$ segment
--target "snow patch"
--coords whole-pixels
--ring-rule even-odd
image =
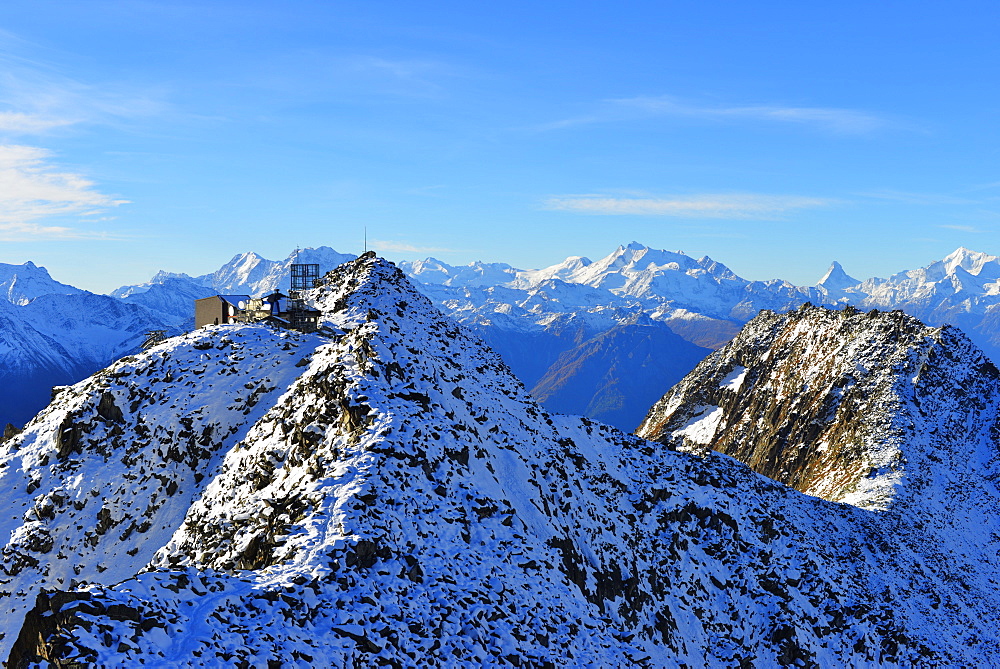
[[[726,389],[735,393],[739,391],[746,376],[747,371],[745,367],[737,365],[720,383],[720,388]]]
[[[673,437],[683,437],[695,443],[702,444],[709,444],[718,430],[724,415],[724,411],[721,407],[713,406],[702,406],[696,415],[691,418],[687,424],[672,433]]]

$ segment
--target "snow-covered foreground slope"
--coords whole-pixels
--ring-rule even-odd
[[[267,410],[269,393],[280,394],[297,375],[303,345],[310,352],[317,342],[261,329],[203,330],[171,341],[141,355],[125,358],[92,377],[59,393],[50,406],[31,422],[20,436],[4,445],[0,465],[0,488],[3,492],[0,536],[7,538],[0,561],[2,606],[8,621],[21,620],[41,586],[66,588],[76,580],[113,583],[134,575],[175,532],[223,452],[244,437],[247,429]],[[13,640],[8,626],[3,640],[7,649]]]
[[[163,344],[67,391],[6,447],[2,512],[10,538],[4,551],[6,638],[12,666],[27,666],[37,658],[101,665],[387,666],[841,666],[986,665],[1000,662],[994,538],[944,516],[932,524],[893,509],[878,512],[803,495],[721,455],[690,456],[576,417],[550,415],[536,405],[496,355],[441,315],[389,263],[367,255],[336,270],[315,296],[335,334],[306,339],[252,327],[212,328]],[[934,510],[934,496],[952,492],[937,485],[926,488]]]

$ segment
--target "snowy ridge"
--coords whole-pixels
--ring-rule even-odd
[[[1000,371],[959,331],[952,327],[929,328],[901,312],[862,314],[852,309],[830,311],[814,306],[788,314],[761,313],[732,343],[710,356],[655,405],[636,434],[700,453],[710,448],[739,459],[758,471],[817,497],[885,512],[885,521],[920,530],[904,532],[902,540],[916,547],[921,540],[938,551],[934,560],[949,560],[974,573],[1000,549],[1000,527],[995,510],[1000,506],[1000,452],[996,438],[1000,430]],[[725,384],[743,376],[736,393]],[[996,583],[991,575],[985,582],[995,590]]]
[[[0,292],[5,300],[16,305],[26,305],[36,298],[43,295],[54,294],[72,295],[84,293],[82,290],[53,280],[45,268],[37,266],[30,261],[20,265],[15,265],[0,263]]]
[[[581,418],[549,415],[535,404],[497,356],[442,315],[389,263],[367,255],[338,268],[314,294],[333,336],[286,340],[264,328],[208,329],[164,345],[71,389],[7,446],[11,489],[22,491],[1,514],[18,538],[3,551],[26,563],[15,592],[2,601],[30,605],[39,584],[60,589],[41,596],[22,626],[6,630],[14,667],[41,658],[101,665],[196,664],[322,666],[671,666],[980,664],[1000,661],[994,546],[964,525],[949,543],[904,514],[879,513],[807,496],[752,472],[729,457],[682,454]],[[100,554],[58,556],[129,504],[134,515],[96,536],[103,551],[136,559],[117,568],[137,572],[127,580],[102,579]],[[64,571],[76,563],[90,584],[66,584]],[[146,499],[144,489],[172,502],[169,514]],[[205,428],[234,422],[238,429],[223,437]],[[127,451],[142,431],[153,448]],[[139,379],[159,379],[144,396]],[[102,481],[131,479],[127,491]],[[281,383],[259,382],[280,369]],[[750,365],[743,386],[754,381]]]
[[[0,462],[0,480],[4,490],[0,535],[9,538],[2,552],[0,584],[7,620],[19,620],[32,605],[39,586],[68,588],[75,580],[114,583],[136,574],[177,529],[220,450],[238,441],[264,408],[254,406],[294,378],[303,340],[260,329],[236,327],[225,330],[209,329],[171,340],[138,356],[124,358],[102,372],[65,390],[14,439],[4,444]],[[14,639],[10,628],[4,630],[3,647],[8,650]]]

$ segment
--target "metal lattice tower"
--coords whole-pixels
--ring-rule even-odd
[[[291,274],[291,283],[290,287],[291,291],[300,291],[313,288],[319,277],[319,264],[293,264],[290,266]]]
[[[316,318],[304,302],[303,291],[315,287],[319,281],[319,264],[295,263],[290,266],[290,286],[288,306],[288,318],[293,328],[304,332],[316,330]]]

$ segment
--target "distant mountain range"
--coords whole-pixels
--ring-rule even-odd
[[[282,261],[271,261],[251,252],[237,255],[215,272],[195,277],[186,274],[160,271],[146,283],[124,286],[112,291],[111,295],[129,303],[136,304],[177,319],[181,322],[193,318],[193,300],[219,294],[236,294],[263,295],[279,288],[288,290],[289,266],[294,262],[319,264],[322,272],[326,272],[356,256],[349,254],[341,254],[328,247],[310,248],[294,252]]]
[[[552,410],[584,414],[630,431],[639,424],[650,404],[687,373],[705,355],[729,341],[761,308],[784,313],[806,302],[837,308],[848,305],[861,309],[902,310],[932,325],[956,324],[991,357],[1000,360],[1000,258],[962,248],[923,268],[899,273],[887,278],[854,279],[835,261],[816,286],[798,287],[784,280],[748,281],[708,256],[696,260],[682,253],[655,249],[633,242],[596,261],[576,256],[544,269],[522,270],[506,264],[477,262],[457,267],[432,258],[398,264],[437,307],[492,346],[528,388]],[[192,300],[217,293],[260,294],[287,287],[288,266],[297,259],[294,253],[277,262],[253,253],[241,253],[214,272],[196,277],[161,270],[146,283],[121,287],[105,297],[53,281],[46,270],[32,264],[0,266],[0,294],[7,298],[1,306],[0,362],[8,372],[0,378],[0,420],[22,424],[42,406],[51,386],[75,381],[138,347],[146,329],[167,329],[173,334],[192,327]],[[298,251],[297,261],[319,264],[323,273],[354,257],[326,247]]]
[[[0,300],[0,426],[8,422],[21,426],[48,403],[53,387],[77,382],[118,358],[136,350],[149,329],[166,329],[171,335],[181,332],[176,318],[164,317],[144,308],[109,296],[93,294],[52,280],[46,269],[29,262],[22,265],[0,265],[0,294],[7,298]]]
[[[524,382],[551,409],[582,413],[628,430],[635,428],[647,409],[643,403],[601,401],[607,378],[615,377],[619,387],[627,387],[644,398],[665,392],[691,368],[689,361],[725,344],[762,308],[783,313],[806,303],[838,308],[848,305],[861,309],[902,310],[932,325],[957,324],[990,356],[1000,361],[1000,258],[962,248],[924,268],[862,281],[852,278],[836,261],[815,286],[801,287],[782,280],[748,281],[711,258],[694,259],[679,252],[663,251],[632,243],[595,262],[578,256],[542,270],[518,270],[507,265],[476,263],[455,268],[434,259],[400,265],[445,313],[482,335],[505,359]],[[644,318],[650,338],[659,338],[657,364],[638,364],[630,349],[613,346],[606,332]],[[605,371],[597,377],[579,361],[601,351]],[[552,393],[553,379],[576,395],[573,402],[560,403]],[[701,348],[697,352],[666,340],[666,332]]]

